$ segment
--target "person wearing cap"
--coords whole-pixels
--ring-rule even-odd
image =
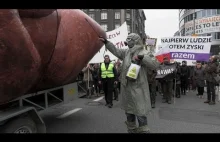
[[[182,95],[186,95],[187,88],[188,86],[188,84],[189,80],[188,82],[190,75],[190,70],[188,66],[187,67],[187,62],[186,61],[182,61],[182,66],[180,67],[181,81],[181,91]]]
[[[108,106],[110,108],[114,107],[113,106],[113,96],[114,84],[117,84],[117,72],[115,68],[113,63],[110,60],[109,55],[105,55],[104,58],[104,62],[102,63],[101,64],[99,72],[99,84],[102,84],[102,86],[105,96],[106,106]]]
[[[203,98],[204,89],[205,85],[205,74],[203,66],[202,68],[202,63],[198,61],[197,60],[196,68],[195,66],[194,73],[194,77],[198,93],[199,98]]]
[[[149,133],[150,131],[147,120],[147,115],[151,110],[151,105],[149,89],[148,84],[147,73],[147,69],[156,70],[159,65],[159,63],[155,57],[150,57],[147,50],[145,50],[142,40],[138,34],[134,33],[130,33],[126,40],[125,45],[128,45],[128,49],[122,49],[116,48],[114,44],[104,38],[100,37],[100,39],[105,45],[105,46],[110,52],[121,60],[123,60],[122,68],[120,76],[121,84],[121,90],[120,97],[121,107],[125,112],[127,119],[124,123],[127,125],[128,133]],[[138,73],[137,78],[133,79],[129,78],[127,75],[129,68],[137,61],[140,68]],[[138,121],[139,127],[136,126],[136,118]]]
[[[207,87],[207,100],[203,103],[208,103],[210,105],[214,105],[215,103],[215,86],[216,82],[214,78],[217,74],[218,60],[217,56],[211,56],[210,58],[210,62],[206,65],[205,70],[205,76]]]

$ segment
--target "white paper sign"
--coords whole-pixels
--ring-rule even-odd
[[[166,45],[169,49],[170,53],[170,58],[174,60],[174,61],[181,62],[184,60],[187,61],[187,65],[195,65],[196,61],[208,61],[208,60],[210,56],[211,40],[211,36],[201,37],[195,37],[189,36],[191,37],[183,36],[181,37],[176,37],[162,38],[161,41],[162,48],[166,47]]]
[[[139,75],[140,67],[140,66],[136,64],[131,63],[131,64],[128,71],[126,76],[133,79],[137,79],[138,73]]]
[[[121,49],[125,49],[128,48],[128,47],[124,45],[124,40],[125,42],[128,35],[127,25],[125,21],[120,27],[112,31],[106,32],[107,36],[107,40],[111,41],[116,47],[117,48]],[[110,60],[115,60],[115,62],[118,58],[115,56],[109,51],[105,51],[105,46],[103,46],[100,51],[101,52],[97,52],[95,56],[91,59],[89,63],[100,63],[104,61],[104,55],[108,55],[110,56]]]

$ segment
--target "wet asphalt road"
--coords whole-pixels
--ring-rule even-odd
[[[126,127],[124,123],[126,119],[124,111],[120,109],[120,105],[118,101],[114,101],[114,105],[111,109],[105,106],[104,107],[105,102],[103,98],[98,97],[94,96],[90,99],[84,98],[79,98],[67,104],[51,108],[41,114],[46,125],[47,129],[47,133],[127,133]],[[202,103],[207,99],[201,99],[196,96],[196,92],[191,91],[185,96],[181,96],[181,98],[175,98],[175,104],[173,100],[173,104],[162,103],[162,96],[158,95],[157,96],[156,108],[153,111],[148,117],[148,124],[150,128],[152,133],[220,133],[220,104],[217,100],[215,105],[210,105]]]

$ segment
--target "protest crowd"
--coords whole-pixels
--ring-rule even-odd
[[[164,47],[155,53],[150,50],[146,50],[146,39],[141,39],[139,35],[135,33],[129,33],[124,39],[124,43],[125,49],[121,49],[116,46],[118,41],[99,37],[100,41],[105,44],[105,51],[110,51],[102,55],[96,55],[98,58],[93,57],[93,61],[84,67],[81,73],[83,80],[85,83],[87,97],[91,98],[92,95],[101,96],[103,93],[106,102],[105,106],[112,108],[113,106],[113,100],[120,101],[121,107],[125,112],[127,119],[126,123],[129,133],[146,133],[150,132],[147,123],[147,115],[151,110],[151,109],[156,107],[156,96],[159,95],[163,96],[161,101],[169,105],[174,103],[175,98],[181,99],[181,96],[187,95],[189,91],[193,92],[198,98],[203,99],[208,98],[203,102],[210,105],[216,105],[216,95],[220,94],[218,88],[220,80],[219,73],[219,57],[216,55],[210,55],[210,51],[211,41],[210,37],[176,37],[160,39]],[[139,127],[136,127],[135,121],[137,117]]]

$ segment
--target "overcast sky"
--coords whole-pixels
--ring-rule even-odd
[[[164,9],[165,10],[160,9],[156,10],[158,9],[144,10],[146,16],[145,29],[146,34],[150,36],[152,38],[158,38],[157,41],[157,45],[160,45],[160,38],[165,37],[172,37],[176,31],[178,31],[179,26],[178,25],[179,21],[178,20],[178,8],[177,10],[173,9],[172,10],[166,9],[168,10]]]

